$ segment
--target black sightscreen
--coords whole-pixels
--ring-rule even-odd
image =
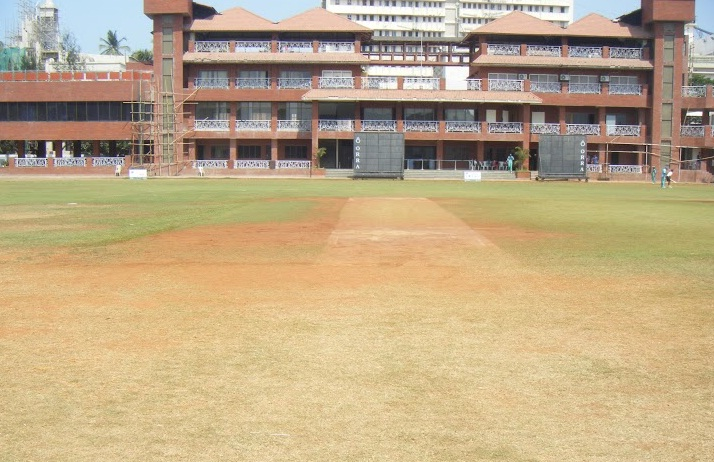
[[[398,178],[403,179],[404,173],[404,135],[395,133],[357,132],[354,136],[354,178]]]
[[[587,179],[587,141],[586,136],[580,135],[540,135],[538,154],[538,176],[545,179],[552,178],[567,178]]]

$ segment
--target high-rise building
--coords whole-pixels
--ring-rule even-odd
[[[573,21],[573,0],[447,0],[425,1],[387,0],[323,0],[322,5],[327,10],[374,30],[374,37],[414,37],[437,38],[455,38],[462,37],[476,29],[512,11],[520,11],[564,27]]]

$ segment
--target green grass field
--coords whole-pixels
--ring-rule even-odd
[[[678,184],[670,190],[646,183],[505,182],[181,179],[125,180],[4,180],[0,180],[0,407],[0,461],[237,461],[714,461],[714,187]]]

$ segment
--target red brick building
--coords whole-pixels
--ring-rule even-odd
[[[366,131],[404,133],[406,169],[456,171],[474,168],[498,169],[515,146],[531,150],[531,169],[535,168],[539,137],[544,134],[586,134],[591,175],[644,178],[651,166],[671,165],[680,170],[681,180],[711,179],[714,132],[708,111],[714,111],[712,87],[688,87],[684,24],[694,21],[694,0],[642,0],[642,8],[615,21],[592,14],[564,29],[516,11],[480,28],[458,43],[441,39],[372,37],[369,29],[318,8],[274,24],[239,7],[220,14],[210,7],[188,1],[144,0],[144,12],[153,20],[154,52],[153,77],[140,76],[91,82],[40,78],[41,82],[2,82],[0,89],[0,139],[51,141],[81,139],[98,143],[131,140],[131,155],[126,162],[168,166],[166,172],[196,174],[198,167],[226,175],[259,174],[302,174],[314,166],[319,147],[326,152],[319,163],[328,170],[352,169],[354,132]],[[75,102],[82,101],[120,102],[132,113],[107,122],[15,121],[9,105],[30,102]],[[144,109],[147,98],[152,101],[151,111]]]

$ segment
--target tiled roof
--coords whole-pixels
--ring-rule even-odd
[[[514,11],[474,30],[470,35],[526,35],[549,36],[560,36],[564,35],[564,29],[550,22],[542,20],[531,15],[518,11]]]
[[[231,31],[235,30],[246,31],[270,31],[274,27],[274,23],[251,12],[243,8],[238,7],[230,9],[206,19],[194,20],[190,28],[191,31],[203,31],[207,32],[216,31]]]
[[[527,92],[444,90],[439,91],[431,90],[402,90],[360,89],[313,89],[304,94],[302,99],[306,101],[398,101],[407,102],[411,100],[423,102],[476,103],[534,104],[539,104],[543,101],[533,93]]]
[[[654,69],[653,63],[647,60],[629,59],[594,58],[550,57],[524,56],[482,55],[473,61],[473,64],[481,66],[502,66],[535,67],[544,67],[557,69],[572,68],[594,68],[650,70]]]
[[[276,23],[261,17],[243,8],[237,7],[211,17],[207,19],[193,21],[190,30],[196,32],[226,31],[275,32],[335,32],[358,33],[371,33],[371,29],[360,25],[322,8],[315,8]]]
[[[370,62],[369,58],[358,53],[245,53],[225,53],[189,52],[184,54],[184,61],[192,63],[249,63],[264,64],[296,63],[313,64],[328,63],[332,64],[336,63],[345,64],[366,64]]]
[[[566,35],[571,36],[596,37],[619,38],[634,38],[645,39],[652,38],[652,34],[640,27],[634,26],[619,22],[614,21],[595,13],[591,13],[570,25],[566,30]]]

